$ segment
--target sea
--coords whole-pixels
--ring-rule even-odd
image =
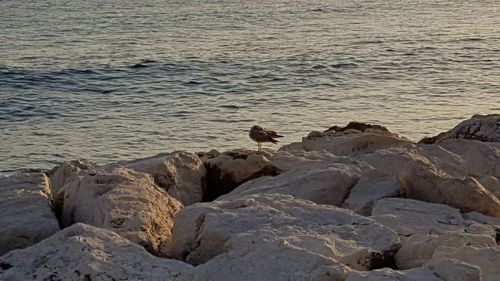
[[[500,1],[494,0],[161,0],[86,0],[0,0],[0,175],[5,176],[26,169],[47,169],[64,161],[75,159],[89,159],[101,164],[177,150],[200,151],[240,148],[257,149],[248,136],[248,129],[255,124],[275,130],[284,135],[281,144],[299,141],[311,130],[324,130],[333,125],[343,125],[354,120],[384,125],[391,131],[415,141],[451,128],[474,114],[500,113]],[[280,146],[267,145],[263,147],[275,149]]]

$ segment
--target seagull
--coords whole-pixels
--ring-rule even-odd
[[[261,151],[261,143],[266,142],[271,142],[275,144],[279,142],[273,138],[279,138],[284,136],[278,134],[274,131],[260,127],[256,125],[252,127],[251,128],[249,132],[249,137],[254,141],[258,143],[258,151]]]

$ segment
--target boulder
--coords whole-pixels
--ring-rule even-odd
[[[221,255],[229,255],[220,259],[235,259],[238,253],[246,253],[259,259],[267,253],[276,256],[286,255],[282,253],[272,253],[273,248],[279,247],[279,241],[289,242],[291,248],[303,249],[298,252],[310,255],[328,257],[350,267],[363,270],[384,266],[399,244],[399,238],[394,232],[370,219],[359,216],[350,211],[326,205],[317,205],[309,201],[297,199],[286,195],[270,194],[266,195],[251,195],[228,201],[217,201],[189,206],[184,209],[176,216],[172,237],[172,255],[195,265],[206,263]],[[266,268],[257,268],[248,270],[272,270],[272,264],[254,260],[252,263]],[[317,258],[317,265],[321,260],[330,266],[333,262]]]
[[[374,169],[365,163],[357,160],[351,157],[334,155],[326,151],[310,151],[296,150],[286,151],[282,150],[274,153],[269,160],[272,165],[276,167],[279,171],[284,172],[294,169],[320,169],[334,164],[344,164],[357,167],[362,170],[369,170]]]
[[[434,253],[437,248],[442,247],[459,248],[468,245],[476,247],[496,247],[496,240],[491,236],[479,234],[473,234],[457,231],[436,234],[418,233],[404,239],[402,238],[401,247],[396,254],[395,257],[396,264],[399,269],[408,269],[423,266],[427,261],[431,260]]]
[[[416,233],[440,233],[450,231],[462,231],[465,227],[465,221],[460,214],[459,210],[446,205],[441,204],[429,203],[410,199],[396,198],[386,198],[377,201],[372,210],[372,215],[373,219],[397,232],[399,235],[406,236],[412,235]]]
[[[152,253],[162,255],[162,249],[168,248],[174,215],[182,208],[182,204],[156,185],[150,175],[133,171],[123,167],[110,166],[93,170],[80,171],[60,192],[63,199],[61,222],[64,228],[79,222],[112,230],[133,242],[140,244]]]
[[[364,272],[356,271],[351,272],[347,274],[345,281],[443,281],[442,279],[438,278],[432,270],[425,268],[419,268],[401,271],[398,271],[387,268],[377,270]]]
[[[344,200],[358,180],[361,172],[357,167],[350,166],[342,164],[332,164],[331,166],[318,169],[296,169],[286,172],[275,177],[263,177],[244,183],[228,194],[220,197],[221,200],[233,200],[246,195],[253,194],[265,194],[274,193],[291,195],[297,198],[309,200],[319,204],[326,204],[339,206]]]
[[[76,224],[65,229],[35,245],[22,250],[16,250],[0,257],[0,280],[10,281],[25,280],[107,280],[165,280],[188,281],[192,280],[193,267],[180,261],[163,259],[150,255],[141,247],[123,238],[111,231],[82,224]]]
[[[237,150],[233,150],[222,153],[213,152],[200,155],[203,161],[207,170],[207,182],[205,191],[203,201],[211,201],[224,194],[228,193],[244,182],[263,176],[272,176],[277,175],[278,171],[276,167],[271,164],[268,159],[272,156],[268,151]]]
[[[396,197],[403,196],[405,192],[403,187],[400,182],[399,179],[393,176],[381,173],[375,170],[373,170],[363,174],[351,190],[347,198],[340,207],[352,210],[361,215],[369,216],[374,203],[375,202],[380,199],[390,197]]]
[[[52,194],[57,194],[70,179],[74,174],[82,170],[86,170],[91,169],[98,167],[97,163],[87,160],[75,160],[63,163],[60,165],[53,168],[46,173],[50,180]]]
[[[500,114],[491,114],[489,115],[474,115],[471,119],[465,120],[449,131],[443,132],[433,137],[425,138],[419,141],[419,143],[428,144],[439,143],[445,140],[454,138],[476,140],[487,142],[500,142]]]
[[[500,247],[488,247],[478,248],[470,246],[464,246],[459,248],[453,248],[441,247],[435,250],[431,263],[435,263],[441,260],[450,259],[456,260],[470,265],[480,269],[481,273],[482,281],[499,281],[500,271],[498,266],[500,263]]]
[[[401,180],[406,191],[406,197],[414,199],[437,203],[443,203],[460,209],[465,212],[470,211],[476,211],[493,216],[500,217],[500,200],[494,195],[486,189],[473,177],[467,177],[455,178],[447,175],[436,169],[423,168],[420,164],[419,166],[411,166],[406,169],[405,173],[401,176]]]
[[[192,153],[179,151],[170,153],[163,153],[153,156],[137,160],[120,162],[111,165],[119,165],[133,170],[150,174],[153,178],[156,184],[167,191],[170,195],[181,202],[184,206],[202,201],[204,184],[206,175],[206,170],[203,163],[197,155]]]
[[[312,134],[305,138],[299,143],[294,143],[281,147],[278,151],[292,151],[296,150],[313,151],[320,151],[325,150],[335,155],[344,156],[355,156],[370,153],[379,150],[394,147],[410,147],[414,144],[406,139],[385,131],[375,130],[368,130],[364,132],[353,130],[355,131],[350,130],[339,133],[335,133],[334,131],[328,131],[322,134]]]
[[[442,259],[444,260],[439,260],[427,265],[431,270],[433,270],[438,277],[445,281],[482,281],[481,275],[481,271],[478,267],[459,261],[451,259]]]
[[[32,245],[59,231],[59,225],[57,219],[50,206],[51,194],[49,180],[43,173],[31,173],[27,174],[19,174],[8,177],[0,178],[0,204],[2,211],[2,215],[0,218],[0,256],[14,249],[21,249]]]

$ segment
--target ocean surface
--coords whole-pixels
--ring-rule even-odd
[[[298,141],[311,130],[323,130],[333,125],[342,125],[352,120],[372,122],[387,126],[390,130],[414,140],[446,130],[476,113],[500,113],[500,0],[346,0],[330,1],[308,0],[254,0],[240,1],[218,0],[194,0],[54,1],[0,0],[0,176],[26,168],[49,168],[65,160],[85,158],[104,163],[177,150],[202,151],[212,149],[257,148],[248,138],[247,130],[255,124],[274,129],[285,135],[284,143]]]

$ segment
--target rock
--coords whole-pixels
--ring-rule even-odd
[[[65,229],[35,245],[25,249],[13,251],[0,257],[0,280],[10,281],[25,280],[147,280],[175,280],[179,281],[186,280],[192,280],[193,267],[179,261],[158,258],[147,253],[142,247],[130,242],[111,231],[106,230],[82,224],[76,224]]]
[[[418,233],[402,240],[401,247],[396,254],[395,257],[397,268],[402,269],[408,269],[423,266],[427,261],[431,260],[435,250],[439,247],[459,248],[468,245],[476,247],[495,247],[496,243],[492,236],[472,234],[456,231],[452,232],[447,232],[440,234],[434,234]]]
[[[494,195],[482,186],[477,180],[472,177],[456,178],[450,177],[435,169],[422,168],[420,165],[407,168],[406,172],[401,176],[401,180],[406,191],[406,197],[414,199],[437,203],[443,203],[460,209],[465,212],[470,211],[477,211],[488,215],[500,217],[500,200]]]
[[[263,176],[275,176],[279,171],[269,161],[270,153],[263,151],[259,152],[250,150],[234,150],[232,151],[227,151],[221,154],[215,154],[213,153],[204,159],[205,166],[207,170],[207,183],[203,201],[211,201],[224,194],[228,193],[244,182]]]
[[[481,281],[481,270],[475,266],[455,260],[449,259],[445,259],[443,260],[439,260],[427,266],[435,272],[438,277],[445,281]]]
[[[374,170],[362,175],[360,179],[352,189],[349,195],[342,205],[342,208],[350,209],[361,215],[370,216],[374,202],[380,199],[390,197],[398,197],[404,195],[404,190],[400,182],[396,177],[380,173]]]
[[[435,263],[440,260],[449,259],[460,261],[478,268],[481,270],[482,281],[499,281],[500,271],[498,266],[500,263],[500,247],[492,247],[478,248],[469,246],[465,246],[457,249],[453,248],[439,247],[434,254],[432,263]]]
[[[132,161],[118,162],[117,164],[133,170],[150,174],[157,185],[163,188],[173,197],[181,202],[184,206],[202,201],[204,184],[206,175],[206,170],[200,158],[196,154],[179,151],[170,153],[162,153],[154,156]]]
[[[488,115],[475,115],[470,119],[463,121],[451,130],[441,133],[436,136],[420,140],[419,143],[426,144],[438,143],[444,140],[454,138],[476,140],[487,142],[500,142],[500,115],[496,114],[492,114]]]
[[[380,173],[391,175],[398,178],[404,173],[406,172],[409,167],[418,167],[423,170],[431,169],[432,170],[437,168],[430,161],[430,160],[424,156],[420,155],[415,149],[397,148],[392,148],[388,149],[380,150],[372,153],[355,157],[356,159],[369,165]]]
[[[176,216],[172,237],[172,255],[195,265],[206,263],[221,255],[229,255],[220,259],[235,259],[239,253],[251,251],[247,256],[260,259],[266,254],[278,256],[285,255],[281,250],[286,252],[294,248],[305,255],[318,255],[334,259],[347,266],[364,270],[383,266],[387,263],[391,253],[398,247],[399,239],[394,232],[370,219],[359,216],[350,211],[326,205],[317,205],[311,202],[283,195],[271,194],[267,195],[251,195],[229,201],[217,201],[189,206],[184,209]],[[271,253],[279,245],[278,240],[291,244],[281,249],[279,253]],[[255,260],[251,264],[262,264],[262,261]],[[270,271],[273,263],[267,263]],[[317,259],[316,265],[324,259]]]
[[[292,151],[296,150],[313,151],[320,151],[324,150],[335,155],[344,156],[355,156],[370,153],[375,151],[392,147],[411,147],[413,143],[408,140],[386,132],[384,131],[348,132],[346,131],[338,134],[329,132],[326,133],[320,137],[316,136],[307,138],[303,138],[302,142],[298,143],[294,143],[281,147],[278,151]]]
[[[480,184],[484,187],[490,192],[498,198],[500,199],[500,181],[495,177],[486,175],[479,178],[476,178]]]
[[[332,132],[336,133],[343,132],[350,130],[354,130],[362,132],[369,131],[374,131],[385,132],[390,133],[388,129],[385,127],[380,125],[365,123],[353,121],[353,122],[348,123],[348,125],[344,127],[337,126],[335,125],[326,130],[325,132]]]
[[[355,271],[348,273],[347,277],[344,281],[444,281],[436,276],[433,271],[425,268],[418,268],[409,270],[401,271],[397,271],[387,268],[372,271],[364,272]]]
[[[50,206],[51,194],[49,180],[43,173],[33,173],[29,174],[19,174],[8,177],[0,178],[0,203],[2,214],[0,221],[0,256],[12,250],[24,248],[32,245],[59,231],[59,225],[56,217],[52,211]]]
[[[278,151],[271,156],[269,160],[272,165],[276,167],[280,171],[285,172],[294,169],[319,169],[327,167],[333,164],[344,164],[357,167],[362,170],[370,170],[374,169],[364,162],[355,160],[351,157],[341,156],[336,156],[326,151],[313,151],[294,150],[290,151]]]
[[[331,166],[320,169],[300,169],[292,170],[274,177],[263,177],[244,183],[228,194],[218,197],[222,200],[233,200],[246,195],[253,194],[265,194],[274,193],[291,195],[296,198],[309,200],[319,204],[325,204],[339,206],[344,200],[358,180],[361,172],[358,168],[351,166],[340,164],[332,164]]]
[[[122,167],[109,166],[94,170],[80,171],[60,192],[64,196],[61,221],[62,226],[66,227],[79,222],[112,230],[133,242],[140,244],[153,254],[165,255],[162,249],[169,246],[171,230],[174,216],[182,207],[181,203],[167,194],[164,190],[155,185],[151,176]]]
[[[70,179],[74,174],[82,170],[86,170],[91,169],[98,167],[97,163],[87,160],[72,160],[74,161],[66,162],[53,168],[46,173],[50,180],[52,194],[57,194]]]
[[[415,200],[399,198],[386,198],[377,201],[372,210],[372,217],[380,223],[387,226],[402,236],[408,236],[417,233],[440,233],[450,231],[462,231],[465,227],[465,222],[458,209],[453,208],[446,205],[430,203]]]

